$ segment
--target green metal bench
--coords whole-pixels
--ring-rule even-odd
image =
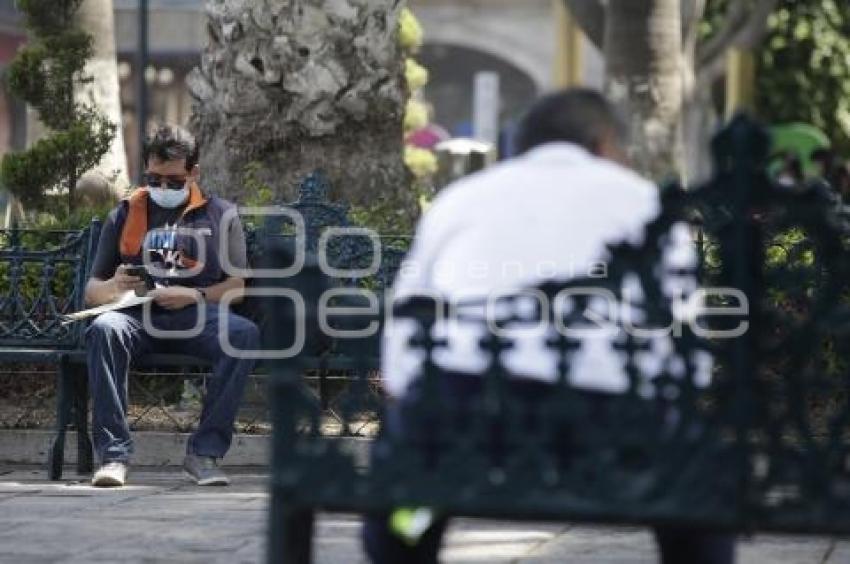
[[[707,340],[686,325],[659,377],[645,382],[636,368],[636,357],[648,343],[628,334],[616,345],[629,380],[628,391],[612,400],[609,420],[588,422],[587,401],[569,385],[570,364],[581,342],[560,334],[546,343],[558,357],[558,383],[536,408],[535,433],[527,430],[528,407],[506,391],[509,374],[499,354],[512,346],[511,340],[488,331],[479,346],[490,361],[478,399],[460,407],[439,390],[447,375],[433,361],[444,344],[433,337],[434,303],[422,297],[398,305],[394,315],[414,321],[420,330],[409,344],[421,354],[419,400],[392,409],[414,433],[384,433],[373,446],[373,463],[364,468],[350,446],[323,435],[317,427],[317,409],[299,392],[303,369],[298,358],[270,363],[273,436],[268,562],[309,562],[313,515],[318,510],[376,514],[401,507],[431,507],[441,515],[697,527],[722,530],[850,534],[850,346],[850,238],[835,219],[829,204],[815,194],[789,192],[771,184],[764,170],[769,140],[761,129],[744,118],[737,118],[714,140],[715,177],[697,190],[665,192],[661,217],[647,228],[644,246],[620,245],[612,250],[608,278],[544,285],[537,289],[550,298],[577,286],[603,287],[620,299],[625,278],[639,279],[645,295],[643,328],[665,328],[670,320],[670,304],[663,301],[656,276],[661,240],[675,220],[700,215],[711,250],[702,275],[704,285],[738,289],[747,300],[749,311],[703,320],[701,327],[728,332],[748,323],[745,333]],[[363,371],[378,367],[377,338],[349,342]],[[697,353],[711,352],[716,367],[708,387],[696,386]],[[360,400],[374,402],[363,382],[352,388],[347,415],[357,411]],[[277,328],[267,331],[267,347],[274,348],[293,319],[280,319]],[[372,322],[383,323],[383,312],[346,321],[361,328]],[[726,294],[710,303],[734,308],[742,303]],[[561,456],[565,429],[574,445],[568,460]],[[536,313],[561,316],[566,326],[577,320],[556,309]],[[498,322],[508,324],[529,321],[513,312]],[[775,251],[784,240],[787,253]],[[578,299],[578,312],[588,303]]]
[[[84,428],[86,410],[77,402],[87,391],[86,375],[78,363],[85,358],[82,345],[83,327],[79,324],[62,325],[60,316],[83,308],[85,284],[99,234],[100,222],[92,222],[88,228],[78,231],[39,231],[22,229],[6,230],[0,234],[0,364],[25,363],[52,364],[57,366],[56,381],[57,398],[56,425],[57,434],[49,449],[48,464],[50,476],[57,479],[64,451],[65,432],[72,415],[76,413],[76,427]],[[91,472],[91,444],[85,432],[78,435],[78,472]]]
[[[95,219],[86,230],[46,233],[41,231],[17,230],[0,234],[0,272],[6,282],[0,288],[0,363],[32,362],[57,365],[56,436],[49,451],[47,476],[54,481],[62,477],[65,435],[72,418],[78,433],[78,474],[92,472],[92,452],[88,432],[88,390],[83,323],[61,325],[60,315],[84,309],[84,289],[99,237],[100,221]],[[354,227],[348,217],[348,206],[328,201],[328,184],[317,171],[300,184],[298,199],[293,203],[248,210],[254,216],[244,218],[249,265],[270,268],[285,266],[268,263],[264,248],[268,240],[292,247],[296,244],[303,245],[307,262],[313,261],[322,246],[327,263],[344,274],[347,269],[368,267],[373,261],[374,241],[359,233],[322,238],[327,228]],[[328,371],[350,369],[352,364],[330,339],[314,345],[309,366],[319,374],[319,408],[327,409],[326,378]],[[382,292],[393,278],[409,243],[406,237],[382,237],[380,241],[381,266],[369,277],[370,287]],[[170,368],[205,369],[211,367],[207,359],[187,355],[151,354],[136,360],[134,369]],[[255,298],[250,298],[237,310],[264,326],[266,313]],[[356,285],[357,280],[339,277],[326,282],[340,287]],[[57,294],[55,281],[59,269],[64,279],[61,294]],[[23,286],[39,288],[34,296],[25,296],[20,292]],[[264,279],[249,279],[248,288],[263,287]],[[50,236],[56,242],[48,249],[40,248]],[[295,241],[294,233],[300,229],[303,239],[300,243]],[[303,225],[296,226],[295,213]],[[21,283],[26,276],[29,281],[28,286]]]

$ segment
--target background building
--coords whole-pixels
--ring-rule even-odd
[[[500,122],[505,125],[516,119],[535,97],[546,91],[564,85],[557,67],[573,55],[581,56],[581,74],[579,82],[601,86],[604,72],[601,54],[587,42],[583,42],[579,53],[563,54],[563,25],[560,20],[565,16],[561,0],[469,0],[461,2],[450,0],[411,0],[410,5],[425,30],[425,44],[418,58],[431,73],[431,82],[425,89],[425,95],[435,108],[434,120],[455,134],[468,134],[473,104],[473,77],[479,71],[496,71],[500,78],[501,102]]]
[[[541,93],[564,84],[565,75],[559,67],[571,61],[580,71],[573,81],[601,85],[604,70],[600,54],[584,40],[575,53],[565,53],[562,0],[410,0],[410,6],[424,27],[426,43],[417,58],[430,72],[431,81],[424,91],[425,98],[434,108],[433,121],[455,135],[472,134],[473,83],[476,73],[489,70],[498,74],[500,87],[499,122],[503,128],[509,127],[529,104]],[[149,63],[144,71],[149,90],[149,120],[186,124],[191,114],[191,98],[185,85],[185,78],[195,65],[206,42],[205,0],[149,0]],[[124,130],[129,170],[136,170],[139,150],[135,84],[138,37],[138,0],[114,0],[116,44],[118,52]],[[25,143],[25,111],[0,95],[0,153]],[[25,36],[11,0],[0,0],[0,68],[10,59]]]

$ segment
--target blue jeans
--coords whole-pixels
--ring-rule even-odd
[[[221,317],[217,304],[206,304],[205,309],[206,319],[200,333],[194,337],[165,339],[151,336],[143,325],[141,307],[106,313],[98,316],[86,330],[86,341],[89,382],[93,405],[92,432],[96,458],[103,463],[114,461],[128,462],[133,448],[127,417],[128,399],[128,372],[132,361],[147,353],[170,353],[187,354],[208,359],[214,362],[213,374],[207,383],[199,427],[189,438],[187,453],[222,458],[231,444],[234,422],[247,379],[254,367],[256,360],[229,357],[223,350],[219,336]],[[167,310],[154,306],[151,312],[151,321],[154,328],[163,331],[190,330],[198,323],[199,307],[194,305],[178,310]],[[235,350],[251,350],[260,348],[259,330],[253,322],[227,311],[227,337]]]

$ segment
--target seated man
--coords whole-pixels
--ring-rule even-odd
[[[224,351],[225,337],[234,350],[253,350],[259,348],[259,331],[254,323],[219,307],[224,297],[240,299],[245,280],[228,274],[227,263],[238,270],[246,268],[246,250],[242,226],[228,201],[203,193],[198,186],[198,148],[192,135],[178,126],[160,126],[145,143],[143,156],[146,168],[143,187],[121,202],[105,221],[85,295],[88,305],[107,304],[132,291],[145,292],[138,265],[146,265],[157,286],[147,294],[154,298],[147,317],[141,306],[105,313],[95,319],[86,332],[87,359],[93,406],[92,430],[96,457],[100,465],[91,482],[96,486],[124,486],[133,446],[127,419],[127,381],[130,364],[145,353],[162,352],[188,354],[213,360],[213,373],[207,382],[199,427],[189,440],[183,469],[200,485],[226,485],[230,481],[217,464],[230,447],[234,423],[247,378],[254,366],[254,360],[232,357]],[[161,332],[180,332],[185,334],[172,336]],[[230,256],[219,256],[222,250]]]
[[[657,218],[661,209],[658,188],[626,167],[626,126],[602,95],[588,90],[572,90],[547,96],[533,107],[520,125],[518,140],[519,157],[458,181],[442,191],[419,223],[413,246],[392,289],[399,303],[413,296],[439,296],[449,304],[467,303],[536,287],[548,281],[563,282],[591,277],[610,259],[609,245],[642,241],[647,224]],[[442,370],[436,389],[463,414],[474,396],[480,395],[489,360],[480,348],[481,324],[452,315],[435,323],[431,337],[447,342],[432,359]],[[421,350],[411,351],[409,344],[416,328],[409,319],[396,319],[384,336],[382,371],[386,391],[397,399],[390,404],[382,433],[411,440],[416,419],[405,419],[405,409],[414,407],[424,387],[418,379],[422,362]],[[569,364],[569,383],[581,393],[597,419],[579,423],[600,426],[612,419],[613,400],[628,389],[628,378],[610,335],[586,336]],[[532,407],[551,394],[558,377],[558,357],[545,341],[553,335],[549,326],[546,331],[518,331],[501,361],[514,377],[507,384],[508,394]],[[373,515],[368,519],[365,534],[366,549],[373,562],[436,562],[446,519],[437,519],[430,528],[408,536],[389,515]],[[664,562],[726,563],[733,561],[734,541],[732,535],[660,526],[655,533]],[[686,225],[678,224],[670,233],[660,267],[665,296],[671,300],[694,291],[696,256]],[[672,336],[651,337],[650,353],[638,367],[650,378],[658,375]],[[565,460],[575,454],[568,440],[558,446]],[[565,428],[562,436],[582,435],[582,429]],[[373,449],[373,464],[381,464],[382,449]]]

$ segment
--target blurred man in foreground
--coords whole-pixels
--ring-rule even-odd
[[[416,295],[440,295],[450,304],[518,291],[552,280],[561,282],[590,276],[610,259],[608,246],[627,241],[641,243],[646,225],[661,212],[657,187],[627,168],[627,129],[612,106],[598,93],[588,90],[570,90],[546,97],[535,105],[521,124],[518,140],[519,157],[454,183],[441,193],[420,223],[411,251],[393,288],[397,302]],[[610,335],[584,339],[570,364],[569,384],[581,392],[601,420],[612,412],[610,398],[627,391],[630,381]],[[488,359],[479,346],[482,324],[470,324],[461,319],[449,319],[435,326],[433,338],[446,338],[448,345],[433,357],[444,373],[440,390],[454,398],[478,395]],[[546,336],[518,334],[502,360],[510,372],[509,393],[515,397],[546,397],[557,379],[557,354],[546,346]],[[436,562],[446,519],[438,519],[418,538],[404,538],[388,515],[374,515],[368,520],[365,533],[367,551],[374,562]],[[382,372],[386,390],[397,399],[396,406],[414,402],[420,393],[417,376],[422,360],[407,346],[416,327],[399,319],[385,336]],[[729,535],[668,527],[655,529],[664,562],[728,563],[734,560],[734,538]],[[696,254],[685,225],[680,223],[670,233],[661,264],[664,293],[671,300],[695,291]],[[671,334],[650,338],[651,353],[642,358],[639,367],[648,380],[662,373],[665,357],[672,352]],[[711,358],[695,359],[701,368],[693,378],[707,381]],[[387,417],[384,432],[407,434],[409,429],[393,429],[393,416]],[[602,421],[586,421],[587,425],[598,425]],[[378,455],[372,464],[382,463]]]

